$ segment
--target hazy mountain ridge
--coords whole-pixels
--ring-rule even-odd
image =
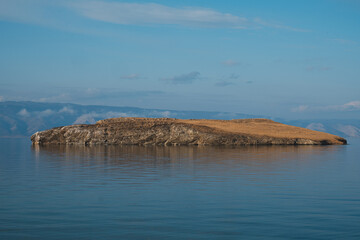
[[[219,112],[193,111],[179,111],[171,110],[145,109],[133,107],[118,107],[108,106],[86,105],[71,104],[63,103],[19,102],[0,102],[0,136],[30,136],[37,131],[45,130],[54,127],[75,124],[90,123],[94,123],[99,120],[118,117],[150,117],[157,118],[164,117],[189,119],[193,118],[218,119],[225,119],[248,118],[263,117],[252,115],[235,113]]]
[[[150,117],[157,118],[164,117],[184,119],[222,119],[227,120],[249,118],[269,118],[283,123],[292,125],[330,133],[344,137],[360,137],[360,120],[292,120],[276,119],[266,116],[262,116],[237,113],[221,112],[193,111],[159,110],[161,109],[145,109],[133,107],[121,107],[73,104],[63,103],[20,102],[8,101],[10,102],[0,102],[0,136],[30,136],[37,131],[45,130],[53,127],[85,123],[94,123],[99,120],[117,117]]]
[[[297,120],[281,121],[284,123],[292,125],[306,128],[319,131],[326,132],[340,136],[345,137],[360,137],[360,120],[352,119],[332,119],[326,120],[312,119],[314,120],[308,119],[310,120]]]

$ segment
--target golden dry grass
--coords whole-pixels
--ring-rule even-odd
[[[313,140],[323,140],[327,139],[332,141],[337,142],[338,136],[327,133],[321,132],[299,127],[292,126],[276,122],[266,119],[250,119],[228,120],[217,120],[196,119],[192,120],[175,120],[183,123],[191,124],[199,126],[204,126],[227,132],[245,134],[260,135],[273,137],[280,138],[301,138]]]
[[[188,124],[201,127],[208,127],[210,131],[219,131],[223,132],[241,134],[261,136],[267,136],[277,138],[285,138],[292,139],[296,138],[301,139],[307,139],[317,141],[322,141],[324,140],[332,142],[334,144],[344,144],[345,140],[335,135],[299,127],[292,126],[280,123],[267,119],[247,119],[225,120],[192,119],[188,120],[167,118],[133,118],[115,118],[98,121],[97,124],[113,124],[120,123],[128,125],[129,128],[137,126],[138,127],[147,127],[159,124],[166,124],[179,123]]]

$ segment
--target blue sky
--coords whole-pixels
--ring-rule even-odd
[[[23,100],[123,106],[183,110],[225,111],[293,118],[360,118],[360,2],[356,0],[312,0],[290,1],[286,0],[216,1],[206,0],[126,1],[76,0],[0,0],[0,101]]]

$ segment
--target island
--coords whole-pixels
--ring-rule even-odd
[[[48,130],[37,132],[31,136],[32,143],[36,145],[60,144],[75,145],[73,144],[88,145],[183,145],[317,145],[348,144],[345,139],[335,135],[294,126],[287,125],[267,119],[247,119],[225,120],[191,119],[155,118],[113,118],[99,121],[94,124],[80,124],[53,128]]]

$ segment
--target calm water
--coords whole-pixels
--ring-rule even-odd
[[[60,146],[32,148],[28,139],[0,139],[0,239],[305,239],[360,239],[360,139],[350,139],[349,146],[303,146],[219,148],[211,147],[65,147]]]

